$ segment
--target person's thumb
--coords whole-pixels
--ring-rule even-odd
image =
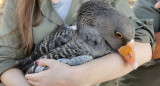
[[[56,66],[54,65],[58,62],[56,60],[52,59],[40,59],[35,62],[40,66],[49,66],[47,67],[52,68],[54,66]]]

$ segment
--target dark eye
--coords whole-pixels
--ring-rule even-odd
[[[121,33],[120,32],[116,32],[115,34],[117,38],[122,38],[123,37]]]

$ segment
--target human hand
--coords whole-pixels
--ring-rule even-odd
[[[38,64],[41,66],[48,66],[49,68],[48,70],[40,72],[40,73],[31,74],[27,74],[25,77],[29,80],[27,81],[34,86],[85,86],[78,83],[80,81],[78,80],[77,79],[76,74],[74,73],[76,73],[74,69],[74,67],[72,67],[63,63],[56,61],[58,60],[48,59],[42,59],[38,61]]]

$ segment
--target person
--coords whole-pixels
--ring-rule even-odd
[[[55,60],[51,60],[47,59],[38,60],[38,64],[42,66],[47,66],[51,69],[38,73],[24,75],[17,67],[16,60],[24,57],[31,52],[33,43],[36,44],[38,43],[53,31],[56,31],[59,26],[65,23],[69,25],[73,25],[76,18],[78,8],[87,0],[18,0],[8,0],[6,4],[3,19],[3,21],[0,33],[0,74],[1,74],[0,78],[2,83],[7,86],[66,86],[88,86],[107,81],[120,77],[134,70],[123,60],[119,54],[112,54],[104,56],[100,58],[84,64],[77,66],[69,66],[65,64],[59,62]],[[105,0],[105,2],[111,5],[116,9],[125,14],[133,23],[136,29],[135,42],[135,52],[137,61],[139,66],[151,60],[152,51],[154,50],[155,41],[154,36],[153,29],[149,27],[142,22],[136,18],[133,12],[129,7],[128,3],[124,0]],[[63,19],[60,15],[67,16]],[[54,5],[59,5],[57,9]],[[61,2],[66,3],[60,5]],[[58,8],[62,7],[60,10]]]
[[[133,10],[137,18],[141,19],[142,20],[150,19],[150,22],[144,22],[151,26],[152,27],[154,27],[154,30],[156,38],[156,47],[152,57],[152,60],[149,62],[143,65],[136,70],[126,75],[125,76],[115,80],[114,84],[113,86],[159,86],[160,84],[160,73],[160,59],[159,48],[160,28],[160,19],[159,21],[160,15],[160,9],[154,9],[159,7],[158,3],[155,7],[155,5],[159,0],[137,0],[133,7]],[[153,26],[152,24],[153,22]],[[107,84],[106,86],[108,86]]]

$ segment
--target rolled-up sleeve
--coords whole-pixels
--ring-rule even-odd
[[[154,51],[155,45],[154,29],[153,28],[153,20],[151,19],[140,20],[137,18],[136,17],[133,11],[129,6],[129,5],[126,0],[115,0],[110,4],[116,9],[120,12],[126,15],[132,22],[135,27],[135,32],[136,30],[135,37],[135,41],[145,43],[150,43],[152,47],[152,51]]]
[[[134,12],[137,18],[142,19],[153,19],[154,27],[154,32],[159,32],[160,30],[160,9],[155,9],[154,6],[158,1],[160,1],[160,0],[138,0],[137,1],[134,6],[133,9]]]
[[[15,15],[16,4],[16,0],[8,0],[5,6],[4,13],[2,21],[2,25],[0,29],[0,74],[1,74],[6,70],[12,67],[15,67],[16,65],[16,60],[17,58],[21,58],[24,57],[22,51],[20,49],[21,43],[20,36],[17,34],[19,33],[13,30],[17,27],[16,13]]]

